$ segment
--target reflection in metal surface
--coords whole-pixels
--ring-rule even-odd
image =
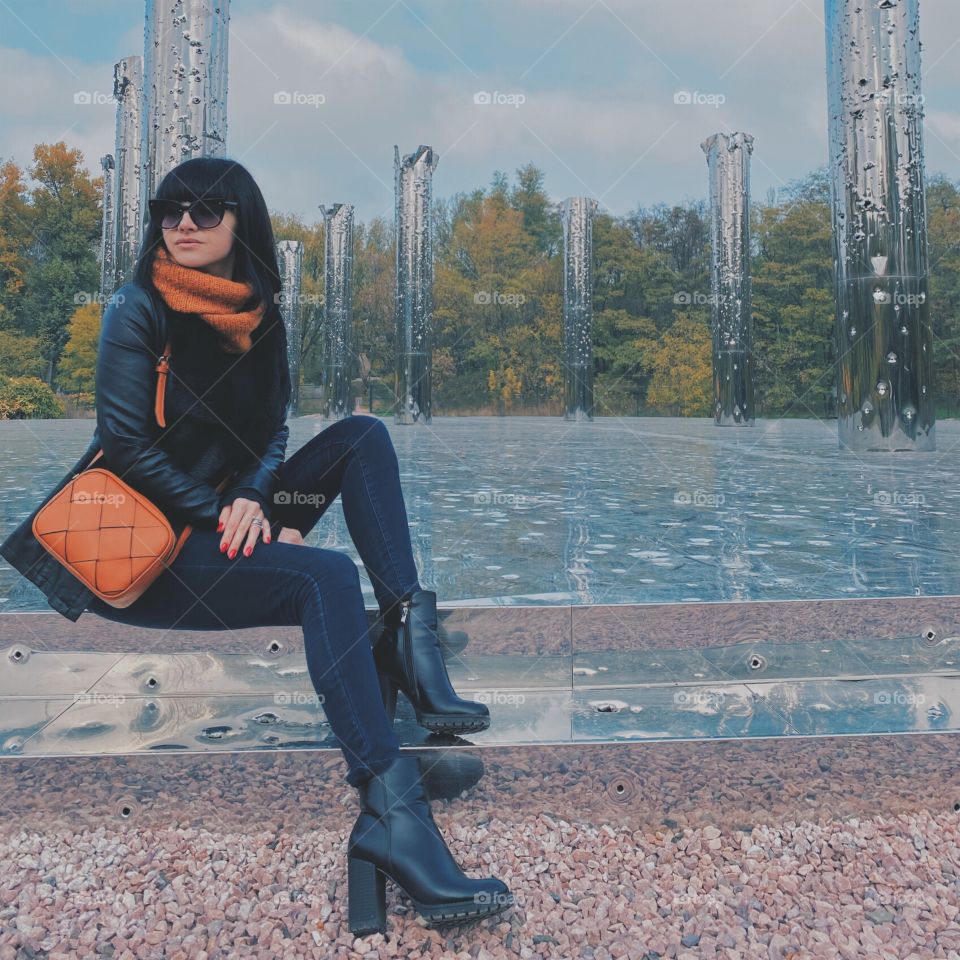
[[[919,673],[949,675],[960,672],[960,634],[933,648],[914,637],[890,639],[865,638],[799,643],[741,643],[696,650],[689,647],[627,650],[578,650],[574,657],[574,686],[579,687],[631,684],[675,683],[682,678],[693,678],[702,683],[746,682],[808,678],[858,680],[882,676],[905,676]]]
[[[960,636],[960,596],[944,597],[905,597],[717,603],[616,604],[571,607],[572,642],[577,655],[596,652],[639,653],[644,650],[725,650],[739,645],[803,649],[803,644],[863,642],[888,645],[892,653],[898,643],[919,657],[928,644],[941,650]]]
[[[641,424],[598,416],[586,432],[573,431],[563,417],[447,417],[437,430],[420,432],[387,423],[400,465],[414,554],[425,588],[436,590],[442,604],[472,607],[608,604],[737,601],[805,601],[832,598],[960,595],[960,496],[954,457],[933,458],[920,472],[906,459],[849,457],[819,420],[790,420],[767,423],[760,443],[752,430],[722,430],[705,418],[651,418]],[[93,427],[89,419],[0,422],[6,444],[0,463],[0,525],[10,530],[28,514],[87,447]],[[50,612],[42,593],[6,563],[0,563],[0,610]],[[337,547],[360,563],[339,509],[331,509],[307,539],[311,545],[323,546],[334,529]],[[289,457],[316,433],[320,421],[301,417],[290,421]],[[937,427],[943,449],[960,442],[960,421],[942,420]],[[370,580],[360,572],[365,605],[376,604]],[[557,558],[578,556],[575,574]],[[226,635],[209,638],[215,650],[230,642]],[[529,451],[550,449],[550,456],[531,456]],[[521,631],[510,630],[515,642],[524,640]],[[577,546],[581,531],[591,539]]]
[[[352,386],[353,370],[352,325],[353,283],[353,225],[354,209],[351,204],[337,203],[328,208],[321,206],[325,230],[325,288],[324,311],[325,333],[325,377],[324,382],[325,418],[336,419],[351,415],[354,407]]]
[[[714,133],[701,144],[708,164],[712,246],[711,301],[713,344],[714,417],[716,425],[751,425],[754,421],[754,396],[753,377],[749,210],[749,164],[754,137],[745,133]]]
[[[144,96],[143,81],[143,61],[141,56],[129,56],[118,61],[114,68],[114,95],[116,102],[115,162],[116,168],[114,193],[116,226],[114,232],[115,253],[114,290],[131,279],[139,249],[143,222],[140,205],[142,197],[141,136],[142,113]]]
[[[114,159],[112,155],[108,154],[101,157],[101,165],[103,173],[102,204],[101,265],[100,300],[103,305],[114,291],[115,273],[115,258]]]
[[[782,603],[634,605],[599,607],[440,610],[439,637],[452,682],[466,696],[489,704],[492,728],[471,738],[480,745],[559,744],[696,738],[845,735],[954,729],[960,698],[960,597]],[[0,678],[1,754],[39,756],[167,750],[202,751],[336,747],[311,684],[302,647],[284,638],[282,656],[263,654],[271,633],[280,637],[287,628],[253,630],[255,652],[165,652],[194,631],[163,632],[163,652],[148,652],[153,631],[129,629],[127,646],[114,653],[85,651],[78,632],[72,649],[40,649],[19,641],[6,646]],[[401,697],[397,729],[403,745],[418,746],[431,741]],[[3,635],[23,637],[27,614],[0,616]],[[248,631],[221,631],[231,635],[235,651]]]
[[[301,355],[301,325],[302,303],[301,291],[303,244],[298,240],[280,240],[276,245],[281,284],[281,310],[286,331],[288,355],[288,364],[291,386],[291,395],[288,407],[288,416],[296,416],[299,402],[300,363]]]
[[[802,676],[864,676],[864,661],[884,673],[927,672],[949,667],[960,635],[960,596],[719,603],[479,606],[441,605],[438,610],[438,636],[450,669],[464,682],[494,683],[504,674],[534,686],[567,682],[605,665],[625,682],[645,682],[630,671],[653,669],[648,653],[688,657],[688,671],[703,670],[709,661],[730,669],[747,664],[749,651],[756,651],[768,661],[767,677],[776,669],[803,669]],[[73,694],[94,671],[103,683],[160,669],[159,681],[167,686],[173,677],[190,678],[192,692],[211,692],[217,685],[208,679],[210,671],[226,676],[285,677],[288,670],[303,670],[302,628],[291,626],[212,631],[138,628],[89,614],[72,623],[56,613],[0,613],[0,662],[6,670],[40,670],[29,683],[41,693]],[[367,609],[371,643],[377,638],[377,608]],[[24,691],[18,678],[9,689],[0,682],[0,695]],[[248,692],[250,684],[245,680],[229,692]],[[54,688],[45,685],[57,677],[70,683]],[[828,664],[814,653],[825,647],[829,652]]]
[[[592,223],[598,204],[597,200],[587,197],[570,197],[564,201],[561,208],[564,242],[563,329],[565,386],[565,420],[592,420],[594,411],[593,390],[592,293],[593,283]]]
[[[414,153],[402,156],[395,144],[396,291],[396,339],[397,357],[394,423],[415,423],[422,417],[427,424],[432,420],[431,401],[431,337],[433,282],[432,226],[431,216],[432,176],[439,159],[438,154],[429,146],[420,145]]]
[[[836,343],[839,356],[837,389],[840,444],[855,450],[935,450],[935,422],[932,329],[929,322],[920,50],[917,0],[866,4],[855,0],[825,0],[828,81],[830,165],[832,176],[834,254],[836,267]]]
[[[834,679],[712,683],[681,681],[663,684],[567,689],[479,689],[469,683],[456,685],[464,695],[488,704],[492,719],[491,728],[468,739],[479,746],[534,746],[699,739],[842,736],[882,733],[960,732],[960,677],[907,675],[854,681]],[[69,700],[0,698],[2,756],[56,756],[130,754],[159,750],[195,752],[338,747],[321,707],[307,682],[286,692],[266,691],[261,696],[199,695],[148,696],[91,690]],[[399,713],[396,728],[403,746],[422,746],[435,741],[407,712]]]
[[[227,84],[229,0],[146,0],[144,42],[144,108],[141,135],[142,191],[140,207],[142,215],[146,216],[147,202],[166,173],[183,161],[196,157],[225,157],[227,135]]]
[[[574,823],[617,824],[637,829],[713,826],[748,833],[757,825],[883,815],[886,819],[925,810],[940,814],[956,810],[960,801],[960,755],[957,734],[931,731],[921,736],[875,734],[867,735],[613,743],[477,747],[465,741],[415,747],[439,805],[436,809],[456,821],[475,824],[491,816],[520,824],[542,813]],[[337,751],[307,749],[276,752],[149,753],[126,756],[78,756],[64,762],[40,762],[34,757],[0,757],[0,786],[6,807],[1,830],[114,829],[129,823],[141,830],[188,822],[193,827],[250,833],[254,808],[256,831],[315,831],[319,824],[346,837],[357,814],[343,777],[347,767]]]

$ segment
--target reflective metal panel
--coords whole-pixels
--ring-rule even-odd
[[[129,56],[120,60],[114,67],[114,96],[117,101],[115,145],[116,177],[115,243],[116,247],[115,289],[131,279],[139,249],[144,220],[140,204],[142,200],[141,129],[143,117],[143,61],[141,56]]]
[[[431,420],[431,335],[433,268],[431,206],[432,176],[440,157],[431,147],[420,145],[415,152],[402,157],[395,145],[396,291],[396,335],[397,359],[395,396],[397,405],[394,419],[395,423],[415,423],[422,417],[428,424]]]
[[[706,155],[709,174],[709,199],[711,210],[712,261],[711,268],[711,302],[713,345],[714,417],[716,425],[752,425],[754,417],[749,213],[750,209],[749,164],[754,137],[745,133],[714,133],[700,145]]]
[[[285,325],[288,355],[288,364],[291,386],[291,395],[288,407],[288,416],[296,416],[299,405],[299,384],[300,380],[302,299],[301,292],[303,245],[300,240],[281,240],[276,245],[277,256],[281,282],[281,310]]]
[[[837,389],[840,444],[855,450],[935,450],[935,422],[932,330],[929,320],[920,47],[917,0],[865,4],[857,0],[825,0],[829,111],[829,149],[832,184],[834,252],[836,273],[836,345],[839,358]]]
[[[114,160],[112,155],[108,154],[101,157],[101,165],[103,173],[102,200],[101,264],[100,301],[105,307],[107,300],[114,291],[115,275],[115,244],[114,199],[115,195]]]
[[[324,301],[325,339],[325,417],[336,419],[351,415],[354,407],[353,390],[352,306],[353,296],[352,270],[353,262],[353,205],[337,203],[329,208],[321,207],[325,226],[325,297]]]
[[[566,199],[561,207],[564,241],[563,329],[565,388],[565,420],[592,420],[594,411],[593,388],[592,298],[593,282],[592,221],[599,202],[589,197],[572,197]]]
[[[225,157],[227,132],[227,84],[229,0],[146,0],[144,46],[144,109],[141,136],[141,161],[143,169],[141,212],[146,216],[148,200],[165,174],[184,160],[199,156]]]
[[[952,813],[960,802],[960,740],[955,733],[930,732],[921,735],[887,734],[578,744],[481,747],[467,743],[411,747],[420,757],[440,824],[477,823],[495,817],[517,825],[541,814],[579,824],[605,824],[671,832],[708,825],[746,834],[764,824],[874,816],[890,817],[922,811]],[[162,751],[126,756],[76,756],[60,762],[23,756],[0,758],[0,787],[6,809],[0,831],[82,829],[168,828],[174,822],[221,831],[315,831],[321,826],[346,838],[357,814],[356,792],[345,783],[346,764],[335,750],[306,748],[286,751],[176,753]]]

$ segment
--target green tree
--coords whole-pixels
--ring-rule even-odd
[[[834,278],[828,181],[823,170],[789,186],[780,201],[757,206],[753,213],[752,233],[757,252],[752,264],[753,338],[755,365],[755,407],[759,416],[825,417],[834,413],[831,396],[835,387]]]
[[[0,376],[13,377],[39,377],[44,370],[44,361],[40,355],[39,342],[35,339],[10,330],[0,330]]]
[[[27,334],[38,338],[42,355],[47,365],[47,381],[55,384],[56,370],[68,338],[68,327],[77,303],[91,299],[99,289],[97,254],[102,218],[99,201],[102,178],[92,180],[82,168],[83,156],[79,150],[70,150],[63,141],[51,145],[39,144],[34,150],[30,177],[38,184],[31,190],[28,222],[32,239],[29,248],[29,259],[23,282],[23,293],[17,303],[15,325]]]
[[[956,416],[960,408],[960,186],[941,175],[928,180],[926,195],[928,232],[929,316],[933,334],[933,346],[936,383],[934,390],[935,402],[942,414]]]
[[[0,330],[7,330],[16,325],[19,301],[22,295],[29,263],[28,257],[31,236],[28,194],[20,168],[12,160],[0,165]]]

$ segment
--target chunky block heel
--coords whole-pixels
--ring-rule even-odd
[[[386,933],[385,876],[373,863],[350,856],[348,860],[348,904],[349,930],[356,936],[363,936],[377,932]]]

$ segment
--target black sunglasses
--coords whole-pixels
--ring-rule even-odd
[[[178,228],[184,212],[189,211],[191,219],[198,229],[209,229],[217,226],[222,222],[225,211],[228,207],[234,208],[239,206],[238,202],[217,198],[204,198],[188,203],[182,203],[171,200],[149,199],[149,209],[152,220],[159,223],[163,230]]]

